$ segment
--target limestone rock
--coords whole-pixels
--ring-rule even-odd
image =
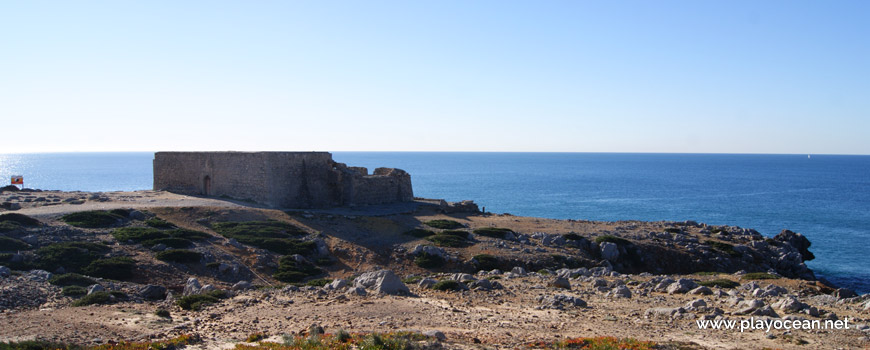
[[[446,337],[443,332],[436,330],[430,330],[422,333],[423,335],[437,339],[439,341],[445,341]]]
[[[541,308],[547,309],[555,309],[562,310],[566,307],[586,307],[587,303],[581,299],[573,296],[557,294],[558,295],[544,296],[539,296],[538,301],[542,303]]]
[[[549,285],[556,288],[571,289],[571,285],[568,279],[563,277],[558,277],[551,281]]]
[[[147,285],[139,290],[138,294],[144,299],[149,300],[161,300],[165,298],[167,290],[164,286],[151,285]]]
[[[0,277],[8,277],[11,275],[11,271],[8,267],[4,266],[0,266]]]
[[[248,281],[240,281],[236,283],[231,287],[231,290],[236,291],[243,291],[253,289],[253,285]]]
[[[645,318],[673,318],[680,314],[687,312],[684,308],[680,307],[675,308],[660,307],[656,308],[650,308],[645,311]]]
[[[687,279],[680,279],[668,286],[667,289],[668,294],[679,294],[686,293],[691,290],[697,287],[697,285],[694,281]]]
[[[354,280],[354,286],[371,290],[376,293],[385,294],[410,294],[410,290],[408,288],[395,273],[389,270],[380,270],[378,271],[368,272],[361,275]]]
[[[438,281],[434,279],[430,278],[422,278],[418,283],[418,287],[428,289],[435,285]]]
[[[705,286],[699,286],[689,291],[688,294],[693,295],[712,295],[713,291],[709,288]]]
[[[87,294],[89,295],[93,293],[98,292],[106,291],[106,290],[102,285],[98,284],[92,284],[94,285],[90,285],[87,289]]]
[[[618,247],[615,243],[609,242],[602,242],[600,246],[601,257],[606,260],[611,262],[615,262],[619,257],[619,251]]]
[[[192,277],[187,280],[182,295],[185,296],[191,295],[200,294],[202,287],[200,283],[197,278]]]
[[[630,289],[624,285],[619,285],[609,292],[608,295],[615,297],[622,298],[630,298],[632,297],[632,293]]]
[[[336,290],[341,289],[347,286],[348,284],[346,280],[344,279],[336,279],[327,285],[329,289]]]

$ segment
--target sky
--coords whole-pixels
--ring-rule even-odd
[[[95,151],[179,151],[218,150],[259,151],[489,151],[870,154],[870,1],[855,1],[151,1],[32,1],[0,1],[0,153]]]

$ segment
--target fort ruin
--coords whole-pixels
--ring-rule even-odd
[[[349,167],[344,164],[333,161],[331,153],[325,152],[156,152],[153,160],[154,188],[180,194],[220,197],[250,201],[276,208],[324,208],[342,206],[356,206],[413,201],[413,194],[410,175],[401,169],[378,168],[370,175],[365,167]]]

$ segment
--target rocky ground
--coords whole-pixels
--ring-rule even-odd
[[[0,192],[7,213],[20,213],[39,220],[39,224],[2,226],[0,234],[10,240],[0,258],[0,310],[0,341],[18,341],[38,338],[88,344],[117,340],[166,339],[186,332],[202,336],[201,348],[230,348],[257,331],[279,341],[282,334],[300,334],[316,323],[327,331],[380,332],[415,330],[441,338],[440,345],[449,348],[513,348],[571,337],[611,336],[653,341],[667,348],[707,349],[784,348],[865,348],[870,346],[870,297],[817,282],[802,261],[812,259],[809,242],[799,234],[788,231],[769,239],[750,229],[710,226],[693,222],[602,222],[545,219],[465,212],[467,207],[446,207],[434,200],[393,207],[287,212],[253,207],[243,203],[150,191],[93,193],[31,192]],[[109,293],[106,300],[89,306],[71,306],[86,297],[66,295],[55,279],[65,273],[95,271],[90,267],[47,263],[49,248],[73,241],[105,245],[95,259],[129,258],[134,263],[130,275],[120,279],[91,277],[90,293]],[[292,225],[300,242],[310,242],[311,250],[301,254],[283,254],[225,236],[221,223],[270,221]],[[196,261],[163,261],[157,257],[171,248],[146,241],[120,240],[117,229],[153,229],[156,217],[172,226],[159,231],[170,235],[183,229],[206,233],[206,238],[193,240],[188,250],[198,253]],[[849,321],[847,330],[699,330],[698,320],[751,320]],[[106,227],[86,228],[70,225],[62,216],[75,211],[123,209],[124,216]],[[216,290],[227,290],[227,295],[195,311],[182,309],[178,301],[189,295],[206,295]],[[315,266],[304,279],[289,284],[279,273],[289,266]],[[168,310],[170,317],[155,316],[157,309]],[[439,228],[436,219],[456,228]]]

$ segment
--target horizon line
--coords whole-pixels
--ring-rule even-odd
[[[118,154],[127,153],[146,153],[169,152],[246,152],[250,153],[263,152],[328,152],[333,153],[337,152],[346,153],[502,153],[555,154],[660,154],[683,155],[783,155],[852,156],[868,156],[870,154],[856,153],[781,153],[759,152],[658,152],[614,151],[508,151],[486,150],[456,151],[431,151],[409,150],[328,150],[324,151],[308,150],[294,150],[272,151],[267,150],[255,151],[223,150],[218,151],[210,150],[187,150],[183,151],[49,151],[27,152],[5,152],[0,154],[5,155],[32,154],[59,154],[114,153]]]

